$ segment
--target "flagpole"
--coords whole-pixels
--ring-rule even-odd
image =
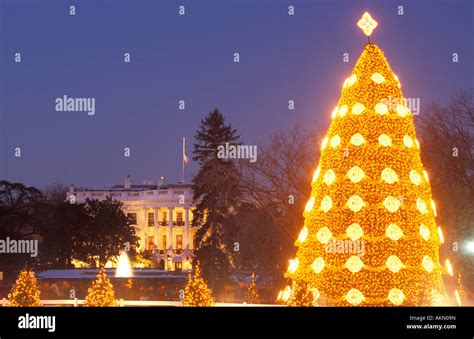
[[[185,137],[183,137],[183,141],[182,158],[182,183],[184,183],[184,179],[185,163]]]

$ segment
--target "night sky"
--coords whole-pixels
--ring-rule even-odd
[[[451,96],[461,89],[473,88],[474,61],[473,48],[473,1],[265,1],[261,0],[223,1],[43,1],[0,0],[0,178],[42,188],[51,183],[101,188],[122,182],[129,173],[136,183],[165,176],[167,182],[177,182],[181,175],[181,140],[184,135],[188,141],[188,156],[200,120],[216,106],[237,129],[246,144],[263,143],[272,132],[299,124],[305,127],[327,129],[331,112],[338,100],[344,79],[349,75],[367,39],[355,24],[367,9],[379,23],[371,38],[384,52],[392,68],[399,77],[405,97],[420,97],[422,110],[431,101],[447,104]],[[89,117],[86,112],[55,112],[55,99],[64,95],[71,97],[95,97],[97,113]],[[192,163],[187,170],[186,181],[198,170]],[[186,5],[186,16],[178,16],[178,5]],[[123,157],[123,147],[131,147],[131,158]],[[295,16],[288,16],[288,4],[295,5]],[[177,109],[180,98],[186,101],[185,111]],[[15,52],[21,52],[22,63],[14,63]],[[459,63],[453,63],[450,58],[454,52],[459,53]],[[131,63],[123,63],[123,55],[131,52]],[[70,4],[76,5],[76,16],[69,16]],[[14,147],[21,147],[22,157],[14,157]],[[397,15],[397,5],[404,5],[404,16]],[[288,110],[289,99],[295,100],[295,111]],[[233,63],[234,52],[240,53],[240,63]],[[349,52],[350,63],[344,63],[341,56]]]

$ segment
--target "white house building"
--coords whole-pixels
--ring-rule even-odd
[[[191,224],[195,207],[192,203],[193,192],[190,185],[181,183],[176,184],[152,183],[146,183],[139,185],[132,184],[131,178],[127,175],[123,185],[116,185],[106,190],[92,189],[79,189],[71,185],[67,194],[69,200],[73,195],[76,203],[83,203],[87,198],[91,199],[104,200],[109,196],[113,199],[121,201],[125,213],[132,217],[139,239],[139,250],[148,251],[153,254],[151,258],[158,263],[160,268],[168,270],[178,270],[190,268],[194,250],[193,242],[195,231]]]

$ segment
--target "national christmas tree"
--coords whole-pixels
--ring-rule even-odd
[[[184,306],[211,306],[214,304],[214,300],[212,296],[212,292],[205,281],[201,275],[199,261],[195,267],[194,277],[191,276],[191,273],[189,274],[188,281],[185,288],[183,301],[182,302]]]
[[[33,271],[26,269],[19,273],[18,277],[15,284],[12,289],[11,293],[9,294],[9,298],[10,306],[18,307],[29,306],[41,306],[40,299],[40,292],[38,288],[37,280]]]
[[[383,305],[435,305],[444,303],[446,294],[442,278],[443,268],[439,262],[439,247],[443,241],[441,232],[436,223],[436,208],[432,196],[428,175],[422,164],[420,156],[420,145],[416,137],[413,117],[402,94],[400,81],[392,71],[383,53],[376,44],[368,42],[365,47],[351,74],[344,83],[340,99],[332,114],[332,121],[326,136],[322,142],[320,160],[312,179],[312,191],[304,213],[305,221],[296,243],[298,247],[296,258],[291,260],[286,276],[294,282],[281,293],[289,304],[295,304],[296,294],[307,295],[293,290],[291,286],[303,286],[312,293],[313,305],[358,306]],[[368,37],[377,24],[366,12],[358,24]]]
[[[116,306],[116,302],[114,288],[112,284],[106,275],[105,268],[102,266],[100,269],[96,279],[92,284],[92,286],[88,289],[88,293],[85,300],[84,306],[96,306],[101,307],[112,306]]]

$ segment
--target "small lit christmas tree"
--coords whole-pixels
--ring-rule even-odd
[[[200,270],[199,261],[196,265],[195,270],[194,277],[191,276],[191,273],[189,273],[188,281],[185,288],[183,301],[182,302],[184,306],[211,306],[214,304],[214,300],[212,296],[212,292],[203,278],[202,278]]]
[[[18,277],[15,284],[12,289],[11,293],[9,295],[9,300],[10,306],[17,307],[29,306],[30,307],[41,306],[40,299],[40,292],[38,288],[37,280],[33,271],[26,269],[19,273]]]
[[[287,302],[288,305],[293,306],[313,306],[313,298],[314,300],[313,294],[309,288],[307,283],[303,282],[297,283],[298,282],[293,282],[292,294],[291,295]]]
[[[246,294],[246,302],[250,304],[255,304],[259,303],[260,298],[258,292],[256,288],[256,282],[255,273],[252,273],[251,280],[248,287]]]
[[[311,196],[304,210],[305,223],[296,242],[298,249],[295,258],[291,260],[286,274],[300,290],[305,284],[313,296],[313,304],[341,306],[400,305],[409,306],[446,304],[447,298],[442,276],[446,271],[439,261],[439,247],[444,242],[441,230],[436,223],[436,208],[432,197],[428,175],[421,162],[419,142],[416,137],[413,115],[409,109],[402,93],[399,79],[393,72],[379,47],[370,41],[366,45],[350,76],[344,82],[339,102],[332,114],[332,120],[327,134],[322,143],[319,164],[313,175]],[[357,24],[369,38],[377,23],[366,12]],[[291,286],[287,286],[280,296],[282,301],[301,300]],[[302,301],[306,300],[306,294],[303,290]]]
[[[116,302],[114,288],[112,284],[106,275],[105,268],[102,266],[100,269],[96,279],[92,284],[92,286],[88,289],[88,293],[85,300],[84,306],[101,307],[116,306]]]

